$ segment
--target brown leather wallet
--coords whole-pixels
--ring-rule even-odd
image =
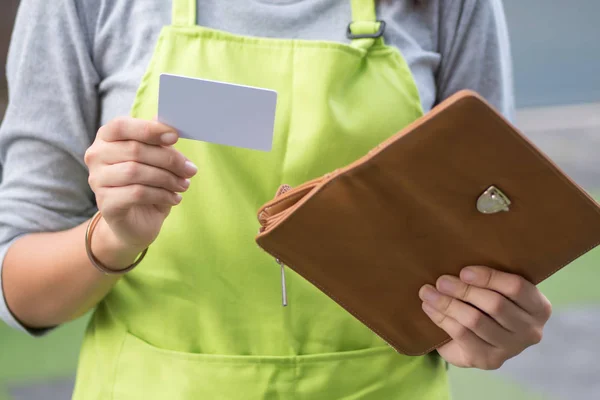
[[[469,91],[461,91],[354,163],[294,189],[283,186],[276,198],[259,209],[260,232],[256,239],[259,246],[316,286],[401,353],[409,355],[425,354],[447,342],[450,338],[423,313],[418,292],[423,284],[433,284],[443,274],[458,275],[463,266],[483,265],[519,275],[536,284],[600,244],[600,207],[547,157],[478,95]]]

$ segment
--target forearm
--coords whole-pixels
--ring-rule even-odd
[[[67,231],[51,233],[38,233],[25,236],[14,243],[7,253],[2,270],[2,278],[4,294],[10,310],[21,323],[30,328],[43,328],[52,327],[79,317],[95,306],[108,293],[120,277],[104,274],[95,269],[87,257],[84,239],[87,222]],[[135,260],[141,249],[133,249],[123,245],[117,240],[103,220],[101,220],[92,237],[92,251],[102,263],[115,269],[124,268]]]

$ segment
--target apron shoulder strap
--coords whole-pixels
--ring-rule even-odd
[[[354,22],[362,21],[365,22],[376,22],[376,13],[375,0],[351,0],[352,13],[352,17]]]
[[[353,40],[360,39],[376,39],[381,37],[385,29],[385,23],[377,20],[375,0],[351,0],[353,22],[348,26],[348,30],[347,34],[348,38]]]
[[[172,0],[172,26],[195,26],[197,22],[197,13],[196,15],[197,0]]]

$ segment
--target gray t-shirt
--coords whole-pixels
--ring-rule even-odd
[[[87,182],[88,172],[83,160],[84,152],[91,144],[99,127],[115,117],[128,114],[140,81],[152,54],[161,27],[170,23],[171,1],[161,0],[21,0],[7,65],[10,100],[0,132],[0,269],[7,250],[14,240],[29,233],[65,230],[83,222],[95,212],[93,196]],[[400,49],[408,63],[417,83],[425,112],[457,91],[468,88],[479,92],[509,118],[514,117],[511,63],[508,38],[501,0],[379,0],[378,17],[387,22],[385,42]],[[198,0],[198,24],[243,35],[347,42],[345,32],[351,17],[350,0]],[[17,329],[23,329],[12,316],[0,291],[0,318]]]

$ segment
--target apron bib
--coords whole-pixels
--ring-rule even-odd
[[[418,92],[409,68],[397,49],[385,46],[382,37],[375,37],[381,26],[376,20],[374,0],[352,0],[354,40],[349,45],[333,42],[245,37],[196,26],[196,0],[173,0],[173,25],[162,29],[154,55],[138,91],[131,115],[150,120],[157,112],[159,75],[169,73],[272,89],[279,93],[272,152],[262,152],[180,139],[176,147],[200,168],[181,204],[173,209],[141,267],[124,276],[97,308],[87,330],[80,359],[75,399],[149,400],[154,399],[360,399],[364,400],[423,399],[448,399],[449,393],[444,362],[438,356],[410,357],[400,355],[337,304],[292,271],[287,269],[288,308],[281,305],[281,272],[276,262],[253,242],[259,227],[255,212],[272,197],[281,184],[297,185],[351,163],[422,115]]]

